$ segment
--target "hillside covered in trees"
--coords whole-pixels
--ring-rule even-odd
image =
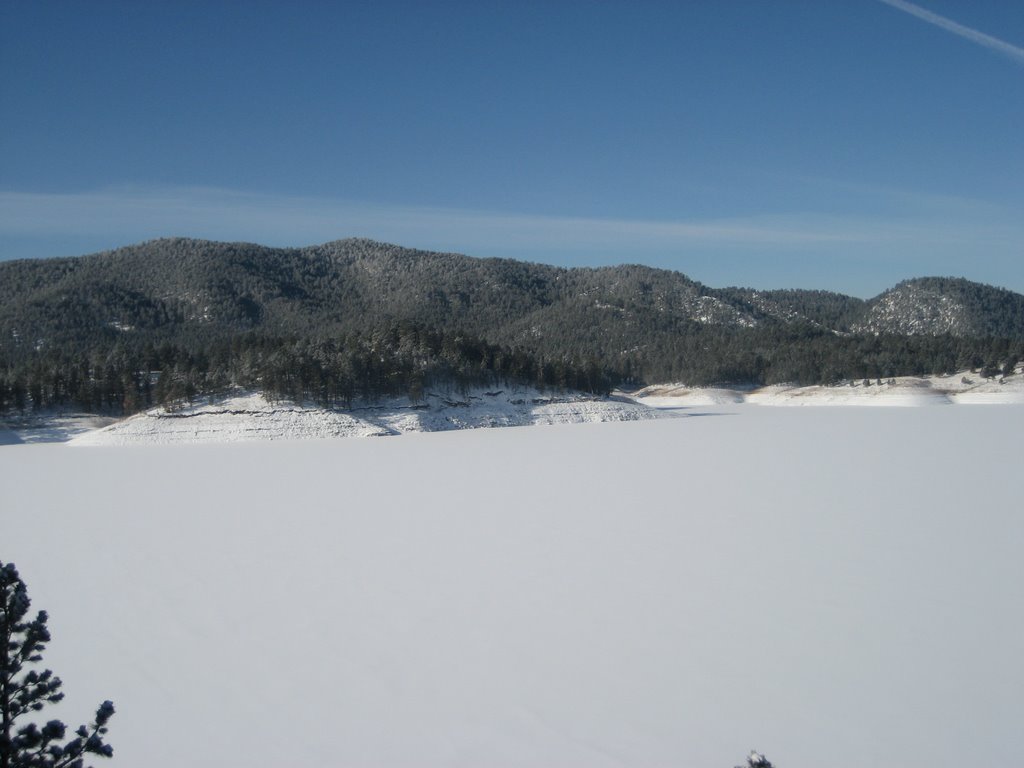
[[[1024,358],[1024,295],[951,277],[909,280],[869,301],[821,291],[712,289],[676,272],[635,265],[592,269],[567,269],[515,261],[419,251],[355,238],[302,249],[277,249],[248,244],[166,239],[84,257],[0,262],[0,411],[72,404],[81,409],[125,413],[236,385],[342,407],[362,398],[405,393],[416,399],[425,387],[440,383],[487,386],[512,381],[602,393],[616,385],[677,381],[693,384],[794,382],[804,384],[982,368],[991,374]]]

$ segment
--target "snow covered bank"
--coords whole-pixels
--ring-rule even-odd
[[[782,385],[765,387],[752,392],[745,398],[745,402],[758,405],[800,406],[805,405],[832,406],[905,406],[948,405],[952,402],[947,392],[934,388],[926,379],[900,378],[893,383],[871,384],[860,383],[844,386],[819,386],[797,387]]]
[[[730,404],[735,404],[744,402],[746,391],[720,388],[694,388],[677,384],[659,385],[647,387],[631,395],[635,400],[651,407],[667,409],[673,408]]]
[[[697,388],[679,384],[657,385],[611,398],[545,393],[529,388],[508,388],[494,391],[474,390],[467,392],[429,391],[418,404],[402,397],[358,406],[350,410],[335,410],[287,401],[270,402],[261,394],[247,393],[201,400],[190,406],[170,411],[161,407],[123,420],[79,414],[43,414],[0,425],[0,446],[32,442],[69,442],[74,445],[111,445],[228,442],[268,439],[305,439],[377,436],[486,427],[542,425],[643,420],[667,416],[672,410],[746,404],[773,406],[912,406],[966,404],[1024,404],[1024,374],[997,380],[966,373],[951,376],[903,377],[880,382],[854,382],[840,386],[772,386],[761,388]]]
[[[298,439],[377,436],[486,427],[542,425],[651,419],[665,415],[646,406],[618,398],[595,399],[577,395],[556,395],[531,389],[508,389],[489,391],[475,390],[465,393],[436,391],[426,393],[422,402],[414,404],[404,397],[360,406],[347,411],[327,409],[285,401],[270,402],[262,394],[248,393],[208,400],[173,411],[157,408],[71,440],[72,445],[120,445],[215,442],[233,442],[264,439]]]
[[[1024,407],[864,409],[739,408],[737,414],[541,429],[459,431],[388,440],[281,441],[72,451],[58,445],[29,446],[0,455],[0,558],[18,564],[36,608],[49,610],[52,636],[44,662],[64,679],[68,700],[52,714],[77,723],[108,697],[117,705],[109,740],[116,752],[111,768],[447,767],[542,768],[729,768],[756,747],[782,768],[952,768],[1019,765],[1024,751],[1024,557],[1024,518],[1019,511],[1020,425]]]
[[[644,388],[631,395],[636,401],[652,407],[667,409],[714,405],[746,403],[773,406],[916,406],[962,404],[1024,404],[1024,375],[1016,375],[1002,379],[984,379],[970,372],[951,376],[903,377],[880,381],[860,381],[834,386],[806,386],[776,385],[755,389],[694,388],[681,385],[661,385]]]

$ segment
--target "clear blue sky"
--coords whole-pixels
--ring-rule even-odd
[[[348,236],[366,236],[411,246],[574,266],[638,262],[682,271],[709,285],[822,288],[870,297],[904,277],[956,274],[1024,292],[1024,3],[1013,0],[738,0],[647,2],[215,2],[0,0],[0,258],[82,254],[161,236],[177,235],[302,246]]]

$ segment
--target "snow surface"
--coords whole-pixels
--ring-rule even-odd
[[[110,730],[116,765],[158,768],[329,766],[734,766],[754,747],[783,768],[1017,766],[1024,751],[1024,529],[1019,481],[1024,408],[765,408],[729,403],[690,410],[700,418],[411,435],[399,440],[273,441],[74,450],[62,445],[28,445],[0,452],[0,560],[17,562],[37,608],[50,611],[53,638],[44,660],[64,679],[69,700],[44,714],[81,723],[105,697],[118,706]]]
[[[259,393],[243,393],[207,400],[173,411],[159,407],[101,429],[74,437],[73,445],[118,445],[247,441],[258,439],[294,439],[378,436],[486,427],[543,425],[660,418],[666,415],[623,398],[596,398],[579,395],[545,393],[529,388],[508,388],[493,390],[472,390],[466,393],[443,391],[427,392],[420,403],[412,404],[406,397],[358,406],[350,410],[333,410],[286,401],[272,402]]]

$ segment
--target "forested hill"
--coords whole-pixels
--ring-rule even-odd
[[[185,239],[163,239],[91,256],[0,262],[0,341],[1,407],[45,373],[55,394],[73,369],[77,387],[95,386],[98,379],[120,378],[122,390],[156,381],[171,368],[187,389],[242,382],[307,392],[318,377],[330,379],[330,399],[371,390],[367,377],[391,375],[367,363],[403,368],[402,383],[378,382],[384,390],[432,377],[527,377],[542,383],[585,385],[598,390],[616,382],[816,381],[894,375],[986,365],[993,368],[1024,352],[1024,295],[959,279],[929,278],[907,281],[869,301],[821,291],[763,291],[709,288],[680,273],[634,265],[592,269],[567,269],[516,261],[420,251],[355,238],[297,250]],[[305,373],[287,370],[289,365],[313,367]],[[36,395],[47,400],[46,387],[38,384]]]

